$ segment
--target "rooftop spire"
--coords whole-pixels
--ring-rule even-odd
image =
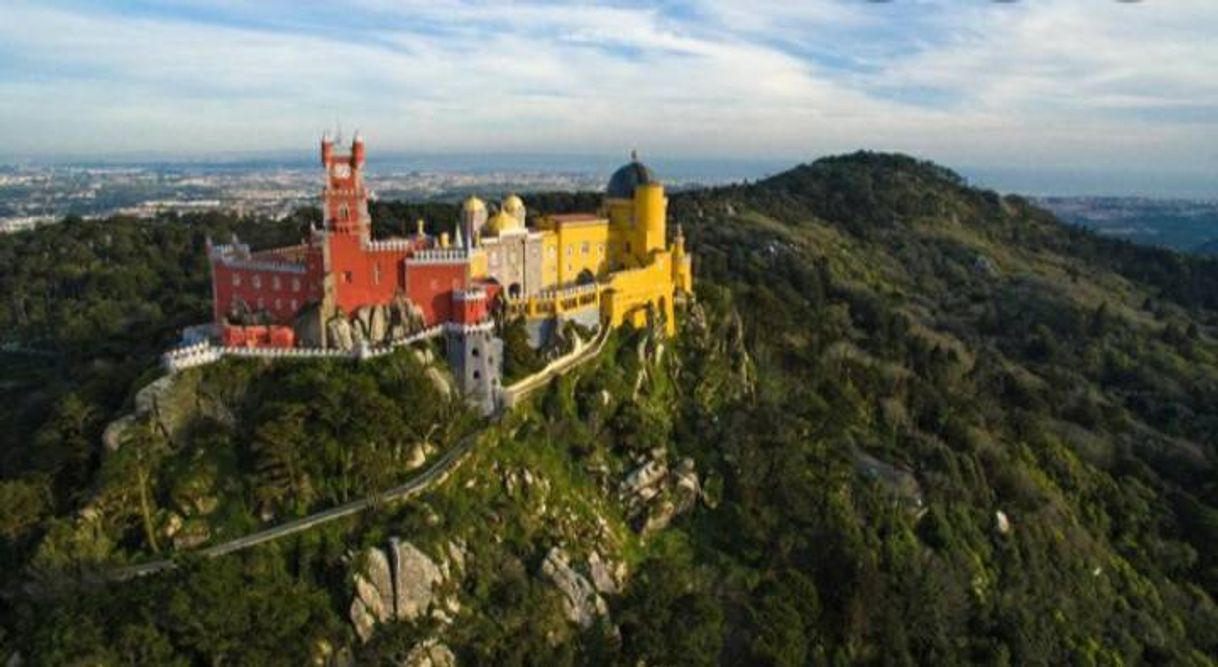
[[[630,157],[632,162],[638,162],[638,153],[637,148],[631,150]]]

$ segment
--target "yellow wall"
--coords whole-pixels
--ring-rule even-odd
[[[470,254],[469,269],[469,277],[472,279],[479,279],[484,278],[489,274],[487,257],[484,251],[479,250],[475,250]]]
[[[581,272],[587,270],[597,277],[600,286],[559,296],[533,297],[518,305],[519,313],[528,317],[553,317],[571,309],[587,307],[599,300],[602,316],[613,328],[628,322],[640,327],[647,326],[649,316],[662,319],[664,331],[670,335],[676,332],[673,301],[676,292],[689,292],[692,288],[691,262],[679,235],[671,249],[666,247],[666,199],[662,185],[646,183],[636,188],[633,199],[605,199],[604,220],[560,222],[544,218],[537,225],[543,235],[542,288],[565,288],[575,284]]]
[[[609,226],[605,221],[591,222],[564,223],[557,226],[557,254],[558,281],[559,285],[568,285],[576,282],[580,273],[586,269],[599,279],[605,277],[609,270]]]
[[[646,326],[649,304],[655,316],[663,316],[665,325],[663,330],[670,335],[676,332],[673,306],[673,287],[671,263],[671,252],[659,251],[653,255],[653,262],[642,268],[612,273],[609,287],[602,300],[602,314],[609,322],[610,326],[617,327],[628,321],[638,327]]]

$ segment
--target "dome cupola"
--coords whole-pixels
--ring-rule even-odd
[[[634,197],[635,188],[640,185],[649,184],[659,184],[658,180],[650,169],[638,160],[637,151],[631,151],[631,162],[621,167],[611,176],[606,193],[609,198],[622,199],[629,199]]]

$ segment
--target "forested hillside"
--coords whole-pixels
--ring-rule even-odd
[[[461,664],[1213,664],[1218,634],[1218,262],[1115,241],[1067,226],[1021,199],[972,189],[950,170],[902,156],[863,153],[819,160],[758,183],[672,195],[669,220],[682,225],[695,260],[696,301],[683,311],[676,341],[629,329],[615,334],[597,363],[569,375],[486,431],[478,451],[447,484],[423,498],[246,552],[206,561],[188,555],[197,544],[328,505],[395,480],[415,444],[444,445],[477,424],[436,394],[423,351],[395,356],[387,366],[268,366],[234,362],[187,373],[181,432],[138,431],[115,453],[103,455],[101,430],[132,407],[133,393],[156,377],[155,354],[181,326],[209,316],[204,238],[236,231],[256,244],[298,239],[311,214],[284,221],[201,219],[75,221],[0,238],[0,447],[1,647],[36,663],[137,664],[337,664],[349,654],[361,664],[394,664],[427,639],[443,641]],[[452,604],[442,616],[382,624],[366,643],[347,620],[361,554],[391,537],[408,539],[435,558],[465,544],[443,582]],[[551,574],[557,549],[577,563],[621,565],[587,624],[574,623]],[[456,207],[383,203],[373,210],[383,233],[454,220]],[[136,580],[105,583],[107,567],[177,553],[180,569]],[[595,207],[595,195],[530,197],[531,212]],[[639,471],[673,470],[655,498],[639,504]],[[199,528],[189,543],[164,537],[174,515]]]

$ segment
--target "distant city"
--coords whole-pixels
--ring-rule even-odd
[[[285,215],[302,206],[315,206],[323,177],[321,169],[313,160],[298,159],[281,161],[82,163],[23,163],[0,165],[0,231],[8,232],[31,228],[69,216],[100,217],[116,214],[148,216],[167,211],[183,212],[221,210],[246,215],[275,217]],[[449,156],[402,158],[369,162],[368,182],[377,199],[442,200],[457,199],[473,192],[490,196],[512,192],[600,190],[622,156],[595,158],[576,156]],[[739,161],[654,161],[672,190],[759,178],[781,170],[787,164]]]
[[[250,216],[281,217],[303,206],[315,206],[321,185],[321,169],[312,158],[293,157],[280,160],[101,162],[33,162],[0,164],[0,233],[25,230],[70,216],[101,217],[118,214],[144,217],[166,212],[226,211]],[[386,200],[456,200],[472,192],[485,196],[546,191],[589,191],[601,189],[620,156],[536,155],[490,155],[398,156],[369,161],[368,181],[375,198]],[[1218,253],[1218,192],[1213,198],[1086,196],[1047,193],[1042,183],[1023,179],[1021,173],[961,170],[979,186],[1038,195],[1036,201],[1070,223],[1086,226],[1106,235],[1192,252]],[[668,160],[650,160],[670,189],[677,190],[761,179],[795,165],[793,160]]]

